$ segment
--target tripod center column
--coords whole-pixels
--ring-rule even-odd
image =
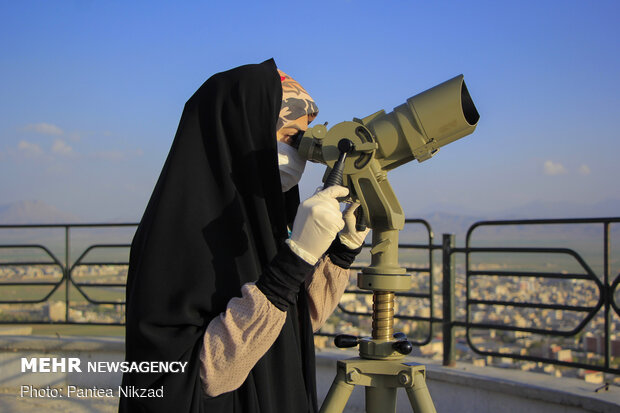
[[[394,331],[393,327],[394,323],[394,293],[386,291],[375,291],[373,295],[372,334],[372,338],[376,339],[390,341],[393,337]]]

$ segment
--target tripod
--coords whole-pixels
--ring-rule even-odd
[[[366,387],[365,401],[367,413],[396,413],[396,395],[398,387],[403,387],[406,391],[412,408],[415,413],[437,413],[426,385],[426,370],[423,365],[416,363],[402,363],[402,359],[412,351],[412,345],[403,333],[393,334],[393,314],[394,292],[374,292],[373,297],[373,337],[359,339],[355,336],[341,335],[337,336],[335,342],[338,347],[353,347],[359,345],[361,357],[338,361],[336,376],[322,405],[319,413],[342,413],[356,384]]]

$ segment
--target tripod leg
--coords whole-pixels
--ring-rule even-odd
[[[407,387],[406,391],[412,407],[415,413],[436,413],[436,410],[427,387],[423,373],[417,372],[414,379],[414,383],[412,387]]]
[[[322,405],[319,413],[342,413],[351,394],[354,388],[354,385],[346,383],[345,378],[345,370],[339,366],[336,376]]]
[[[396,396],[397,388],[379,387],[366,387],[366,413],[396,413]]]

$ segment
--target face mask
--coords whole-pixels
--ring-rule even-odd
[[[299,183],[303,172],[305,168],[305,161],[299,154],[297,150],[290,145],[283,142],[277,141],[278,159],[281,183],[283,192],[286,192]]]

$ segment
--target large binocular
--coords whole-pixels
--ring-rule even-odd
[[[364,118],[339,123],[329,129],[321,124],[308,129],[297,142],[300,155],[308,160],[328,165],[324,181],[337,163],[342,173],[342,184],[349,187],[353,199],[360,202],[366,222],[373,230],[372,265],[363,272],[381,275],[399,275],[405,272],[398,265],[397,258],[398,230],[403,229],[405,220],[403,211],[387,179],[387,172],[414,159],[421,162],[431,158],[441,147],[470,134],[475,130],[479,115],[465,84],[462,74],[408,99],[389,113],[382,110]],[[374,277],[362,288],[394,291],[408,288],[403,281],[395,286],[393,276],[385,288],[377,285],[378,278]]]

